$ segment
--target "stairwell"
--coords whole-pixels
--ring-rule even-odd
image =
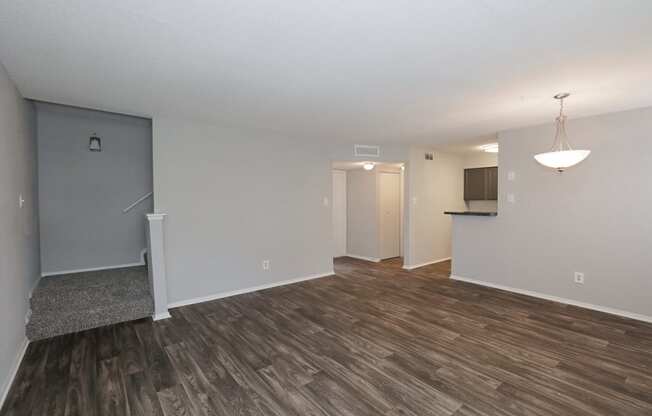
[[[154,308],[146,266],[134,267],[60,275],[42,278],[33,293],[31,300],[31,314],[26,330],[27,338],[32,341],[117,323],[149,317],[153,314]]]

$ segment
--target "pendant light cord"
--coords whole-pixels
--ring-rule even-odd
[[[552,151],[556,151],[573,150],[568,141],[565,128],[565,117],[563,113],[564,107],[564,97],[554,97],[560,100],[560,106],[559,115],[557,119],[556,128],[555,138],[553,144]]]
[[[564,98],[560,98],[560,109],[559,116],[560,118],[563,117],[564,100]]]

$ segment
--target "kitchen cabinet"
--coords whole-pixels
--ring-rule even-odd
[[[469,168],[464,170],[464,199],[468,201],[471,200],[497,200],[498,193],[497,192],[498,174],[497,167],[487,167],[485,168]]]

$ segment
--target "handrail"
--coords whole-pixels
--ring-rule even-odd
[[[123,213],[126,213],[142,202],[147,199],[153,195],[153,192],[150,192],[142,196],[135,201],[123,210]]]

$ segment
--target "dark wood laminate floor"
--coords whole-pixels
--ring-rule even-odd
[[[173,319],[156,322],[141,320],[31,343],[1,415],[170,415],[375,415],[398,416],[453,415],[460,416],[507,415],[652,415],[652,325],[449,280],[449,264],[438,264],[408,272],[401,269],[399,259],[376,264],[345,258],[336,259],[336,276],[171,310]]]

